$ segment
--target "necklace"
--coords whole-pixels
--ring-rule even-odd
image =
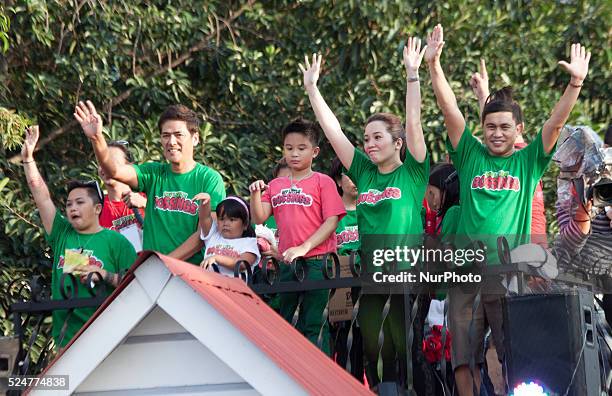
[[[89,238],[87,241],[84,246],[82,244],[80,240],[80,236],[79,232],[75,230],[77,237],[79,247],[78,249],[80,250],[79,253],[82,254],[93,238],[94,234],[95,234],[102,230],[102,228],[103,227],[99,226],[99,229],[95,232],[91,234],[87,234],[91,236]]]
[[[308,174],[305,175],[298,179],[294,179],[293,177],[293,173],[290,174],[290,180],[291,188],[294,189],[296,188],[296,184],[301,181],[309,177],[313,172],[311,169]]]

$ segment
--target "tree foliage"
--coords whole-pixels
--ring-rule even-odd
[[[610,122],[610,74],[612,59],[608,18],[612,7],[608,1],[559,0],[555,2],[515,1],[440,1],[412,0],[352,1],[283,1],[149,0],[142,2],[67,0],[7,0],[0,10],[0,46],[9,48],[0,58],[0,269],[9,266],[37,271],[40,261],[51,260],[18,158],[24,125],[36,122],[40,125],[42,138],[36,159],[58,206],[63,207],[65,179],[95,177],[96,167],[91,147],[71,118],[75,102],[89,98],[103,111],[107,137],[127,139],[138,161],[162,160],[156,119],[167,104],[179,102],[196,109],[205,120],[201,130],[203,141],[196,159],[221,171],[229,192],[246,196],[248,183],[256,178],[268,178],[273,163],[281,156],[279,130],[290,119],[301,115],[314,118],[303,89],[298,65],[305,55],[317,51],[324,55],[323,73],[318,85],[346,131],[357,144],[361,141],[365,119],[374,112],[387,111],[403,115],[405,84],[400,52],[409,33],[423,38],[436,23],[444,24],[446,43],[441,61],[469,124],[478,130],[477,103],[467,83],[481,56],[487,60],[492,90],[511,83],[524,110],[528,137],[540,129],[569,79],[556,64],[558,60],[567,59],[571,42],[582,42],[593,52],[590,72],[569,123],[588,124],[598,131]],[[444,154],[444,126],[425,70],[421,70],[425,140],[435,162]],[[554,167],[544,179],[551,231],[555,226],[551,211],[555,198]],[[315,166],[326,171],[332,153],[327,147]]]

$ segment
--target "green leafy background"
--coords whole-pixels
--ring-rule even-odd
[[[325,61],[319,87],[347,133],[357,144],[361,141],[365,119],[374,112],[387,111],[403,115],[405,80],[400,53],[409,33],[423,38],[437,22],[445,27],[443,66],[470,125],[478,129],[477,103],[467,83],[482,56],[486,58],[493,90],[511,83],[525,112],[527,140],[540,129],[570,78],[556,65],[558,60],[567,59],[571,42],[581,42],[593,52],[589,75],[569,123],[590,125],[599,132],[610,123],[610,72],[612,64],[610,16],[612,5],[609,1],[427,1],[423,0],[341,1],[255,1],[149,0],[136,2],[68,0],[5,0],[0,8],[0,288],[6,301],[6,286],[13,278],[49,270],[41,262],[49,261],[49,252],[39,226],[40,222],[17,159],[25,125],[37,122],[41,127],[41,149],[35,157],[58,205],[63,208],[64,180],[76,177],[94,177],[96,168],[91,147],[71,118],[76,101],[90,98],[102,112],[108,138],[128,140],[138,161],[162,160],[156,119],[166,105],[179,102],[196,109],[204,119],[197,159],[222,173],[229,193],[246,196],[248,183],[257,178],[269,178],[272,165],[281,156],[279,130],[289,119],[302,115],[313,119],[298,67],[305,54],[321,51]],[[426,142],[435,162],[444,155],[442,117],[436,105],[426,70],[422,70],[423,120]],[[554,234],[555,166],[543,177],[550,232]],[[320,170],[327,170],[332,153],[325,143],[315,166]],[[10,333],[11,325],[7,318],[0,318],[0,333]]]

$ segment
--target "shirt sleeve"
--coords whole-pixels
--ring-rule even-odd
[[[360,176],[372,167],[377,168],[369,159],[366,154],[355,147],[353,159],[347,175],[354,182],[358,189],[359,189]]]
[[[274,184],[274,180],[277,180],[275,179],[274,179],[268,183],[268,188],[263,192],[261,196],[261,200],[262,202],[271,203],[271,193],[272,185]]]
[[[133,166],[136,172],[138,181],[138,191],[146,193],[150,191],[152,183],[158,174],[161,164],[151,162],[143,164],[139,165],[135,164]]]
[[[137,255],[133,246],[123,235],[119,234],[117,243],[112,246],[111,245],[111,249],[115,249],[117,258],[113,269],[108,269],[112,272],[118,273],[125,270],[129,269],[137,259]]]
[[[200,230],[200,239],[205,242],[210,241],[210,240],[215,233],[217,232],[217,228],[216,221],[213,220],[211,226],[211,227],[207,235],[204,235],[203,230]]]
[[[322,211],[323,220],[333,216],[338,216],[338,220],[340,220],[347,214],[343,204],[342,199],[338,193],[335,182],[327,175],[320,174],[320,187]]]
[[[453,150],[452,144],[449,137],[446,138],[446,146],[452,161],[457,170],[460,170],[470,162],[470,155],[476,151],[481,149],[482,144],[473,136],[471,131],[466,124],[466,126],[457,147]]]
[[[53,250],[63,235],[65,235],[70,229],[72,227],[65,217],[61,215],[59,210],[56,210],[55,216],[53,222],[50,235],[43,229],[45,239]]]
[[[579,206],[577,200],[569,193],[563,194],[558,192],[557,196],[556,209],[557,219],[559,226],[559,232],[556,243],[556,248],[557,252],[562,252],[565,254],[557,254],[560,259],[566,255],[573,257],[579,254],[584,247],[589,237],[591,232],[584,234],[574,219],[576,210],[582,210]],[[565,180],[559,179],[558,184],[558,190],[569,191],[571,182]]]
[[[427,184],[429,179],[429,175],[430,161],[429,152],[426,153],[426,156],[423,162],[419,162],[414,159],[409,150],[406,150],[406,157],[404,161],[403,166],[407,171],[413,179],[415,183],[420,184]]]
[[[532,169],[532,177],[539,181],[546,170],[556,150],[556,143],[550,153],[546,154],[544,150],[542,136],[542,128],[533,141],[522,150],[520,150],[525,152],[529,159],[529,163],[534,165],[530,168]]]
[[[257,245],[257,239],[255,238],[246,237],[241,239],[241,243],[238,249],[240,254],[247,253],[251,253],[255,255],[256,259],[252,265],[252,267],[256,266],[259,263],[261,256],[259,249]]]

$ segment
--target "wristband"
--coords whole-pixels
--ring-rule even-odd
[[[407,80],[408,83],[414,82],[418,82],[419,81],[419,77],[409,77]]]
[[[26,164],[35,162],[35,160],[30,160],[32,161],[22,161],[22,164]]]
[[[569,85],[575,88],[581,88],[583,85],[583,83],[582,83],[578,85],[579,84],[573,84],[570,80]]]

